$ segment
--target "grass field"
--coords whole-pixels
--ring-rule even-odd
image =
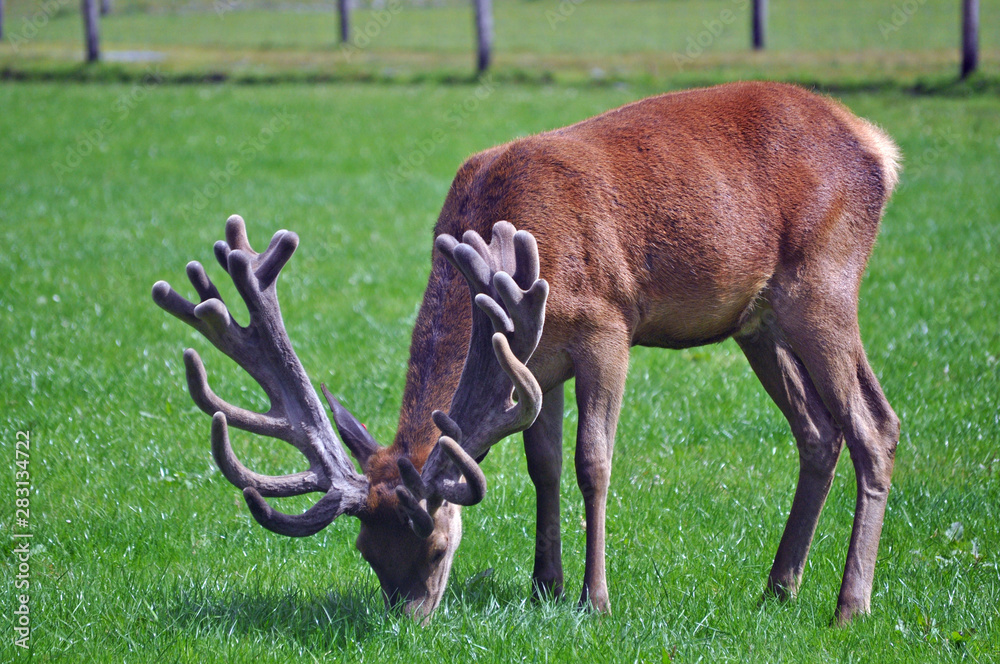
[[[483,505],[465,510],[466,534],[443,606],[427,630],[383,612],[374,577],[351,546],[358,524],[346,517],[316,536],[298,541],[269,534],[253,523],[238,494],[215,469],[208,450],[209,421],[187,398],[180,353],[187,344],[202,350],[218,392],[245,405],[262,405],[252,383],[196,335],[153,305],[148,289],[159,278],[184,287],[183,265],[194,257],[208,264],[228,213],[245,214],[253,241],[262,244],[278,227],[294,228],[304,241],[279,284],[287,328],[311,377],[331,385],[382,441],[392,440],[408,338],[427,271],[432,225],[452,174],[465,155],[512,137],[569,123],[653,90],[500,85],[468,112],[476,86],[129,86],[28,84],[0,86],[0,231],[0,295],[6,341],[0,348],[8,472],[0,475],[2,523],[14,523],[14,433],[30,431],[32,644],[35,661],[414,661],[572,661],[584,655],[595,661],[995,661],[1000,655],[1000,572],[998,568],[1000,336],[996,313],[1000,211],[995,183],[1000,170],[1000,100],[983,95],[961,100],[890,93],[844,96],[846,104],[887,128],[908,156],[904,179],[889,209],[862,294],[861,321],[871,361],[904,425],[876,577],[873,615],[843,630],[828,628],[844,559],[854,501],[853,473],[845,454],[817,536],[800,599],[789,604],[756,605],[790,502],[797,462],[791,435],[732,342],[686,352],[635,350],[620,430],[609,515],[609,576],[615,614],[605,619],[579,613],[569,604],[528,603],[533,508],[519,440],[502,443],[485,463],[492,489]],[[582,575],[582,508],[570,463],[563,481],[565,550],[569,595],[577,593]],[[237,433],[235,443],[251,467],[272,472],[297,470],[301,460],[286,446]],[[11,660],[16,542],[4,537],[2,659]],[[229,159],[238,162],[237,176],[227,183],[219,173]],[[451,116],[460,126],[434,141]]]
[[[263,11],[260,4],[218,14],[203,0],[172,10],[150,0],[121,0],[103,26],[107,51],[151,50],[167,60],[81,67],[77,4],[60,2],[34,37],[15,48],[11,41],[40,5],[8,0],[7,41],[0,45],[1,77],[128,80],[102,84],[27,82],[0,84],[0,402],[3,412],[0,520],[7,532],[29,532],[31,652],[13,646],[20,539],[1,537],[0,660],[91,662],[479,661],[1000,662],[1000,321],[995,308],[1000,289],[1000,110],[996,3],[983,3],[983,73],[941,95],[911,94],[925,81],[944,81],[957,70],[957,3],[929,0],[884,38],[877,27],[893,10],[879,3],[772,2],[771,49],[748,55],[745,16],[733,21],[687,69],[672,59],[732,2],[583,2],[553,28],[546,15],[556,2],[497,2],[497,65],[494,77],[471,82],[470,14],[465,7],[406,8],[349,60],[334,41],[336,17],[303,0],[295,13]],[[286,327],[312,380],[327,383],[383,443],[391,441],[397,419],[410,333],[429,267],[432,226],[456,168],[469,154],[522,135],[561,126],[666,88],[751,76],[818,82],[893,135],[906,155],[902,181],[889,207],[862,292],[860,318],[869,358],[904,426],[875,579],[872,615],[844,629],[830,629],[854,510],[854,473],[845,453],[810,555],[802,594],[795,602],[757,605],[794,490],[797,456],[789,429],[732,342],[681,352],[635,349],[619,433],[609,506],[608,555],[612,616],[581,614],[571,602],[530,603],[534,505],[519,438],[499,444],[484,464],[491,488],[483,504],[464,510],[465,535],[443,604],[427,629],[384,611],[375,577],[352,546],[359,524],[346,517],[310,539],[288,539],[263,531],[210,459],[209,420],[188,397],[180,354],[189,345],[200,350],[217,393],[247,407],[266,407],[256,385],[203,339],[152,304],[149,288],[160,278],[189,294],[183,265],[200,259],[234,302],[211,256],[229,213],[242,213],[256,246],[281,227],[297,231],[303,241],[278,284]],[[561,484],[567,595],[575,600],[583,574],[583,509],[570,462]],[[269,474],[301,470],[301,457],[285,444],[235,432],[234,445],[248,466]],[[29,523],[17,526],[15,471],[27,469],[31,483]],[[213,75],[274,85],[169,85]],[[576,412],[569,406],[565,459],[571,459]],[[30,434],[29,459],[17,458],[18,431]],[[287,512],[306,508],[307,498],[279,501]],[[336,84],[294,83],[313,74]],[[359,10],[355,24],[363,30],[372,15]]]

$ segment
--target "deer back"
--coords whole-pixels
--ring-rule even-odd
[[[893,145],[876,127],[852,114],[836,102],[792,85],[750,82],[668,94],[639,101],[568,127],[525,138],[474,155],[460,168],[447,197],[434,234],[475,230],[487,237],[493,221],[506,218],[538,239],[542,275],[552,285],[544,334],[532,368],[571,342],[576,333],[605,321],[627,325],[633,344],[683,348],[724,339],[745,324],[754,302],[775,272],[821,256],[825,262],[866,261],[877,232],[881,210],[896,181],[898,156]],[[419,332],[449,297],[443,293],[449,277],[438,256],[417,327]],[[463,283],[452,286],[462,296]]]

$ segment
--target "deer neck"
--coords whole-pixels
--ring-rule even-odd
[[[421,469],[441,435],[430,416],[434,410],[448,411],[461,376],[468,347],[471,328],[471,315],[469,290],[462,276],[442,257],[435,254],[429,281],[417,318],[411,342],[406,382],[403,395],[399,424],[392,448],[395,455],[409,457],[417,469]]]

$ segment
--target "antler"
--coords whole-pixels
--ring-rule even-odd
[[[437,237],[435,247],[466,277],[475,304],[470,342],[464,368],[448,414],[435,410],[433,419],[443,435],[419,474],[407,458],[398,461],[404,486],[396,489],[416,534],[426,538],[433,529],[433,513],[443,500],[466,506],[481,502],[486,490],[485,478],[476,460],[484,458],[490,447],[504,437],[530,427],[541,409],[542,393],[539,384],[526,365],[541,337],[548,283],[540,278],[536,239],[527,231],[518,231],[507,221],[495,223],[490,244],[474,231],[466,231],[461,243],[447,233]],[[456,470],[467,480],[460,483]]]
[[[196,329],[253,377],[266,392],[272,407],[265,413],[252,412],[227,403],[214,394],[208,384],[205,368],[197,352],[189,348],[183,353],[191,398],[204,411],[212,416],[212,453],[225,478],[242,490],[253,517],[268,530],[290,536],[307,536],[319,531],[341,514],[357,514],[364,509],[368,493],[368,481],[357,473],[341,447],[312,385],[294,351],[283,324],[276,292],[277,276],[298,246],[299,238],[295,233],[283,230],[276,232],[264,253],[256,253],[249,244],[243,219],[235,214],[226,222],[226,240],[215,243],[215,257],[231,277],[251,316],[246,328],[236,323],[201,264],[192,260],[186,271],[201,301],[197,305],[182,297],[163,280],[153,285],[152,298],[162,308]],[[284,440],[299,449],[309,462],[309,470],[285,476],[265,476],[249,470],[236,457],[229,442],[228,423],[243,430]],[[291,516],[273,510],[261,496],[286,497],[310,492],[325,492],[325,496],[304,514]],[[369,455],[377,445],[369,436],[354,453],[360,458]],[[326,393],[335,415],[344,408]]]

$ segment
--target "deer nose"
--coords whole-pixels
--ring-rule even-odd
[[[403,607],[404,613],[413,620],[422,624],[428,622],[436,606],[436,602],[430,597],[421,597],[423,598],[409,600]]]

